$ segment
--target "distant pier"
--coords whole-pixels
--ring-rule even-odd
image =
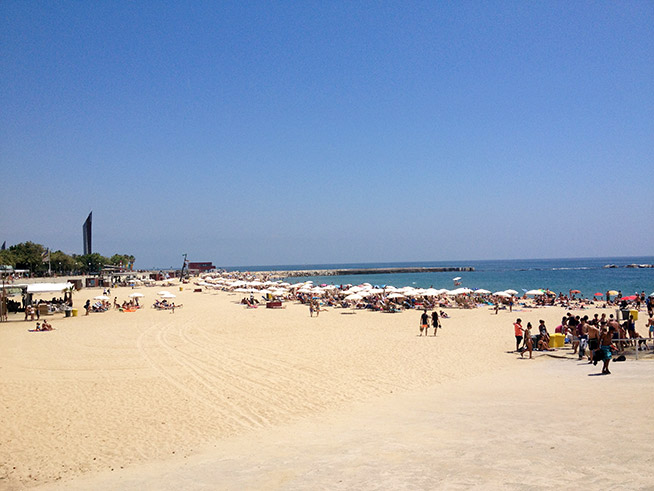
[[[397,267],[393,268],[364,268],[342,269],[324,269],[302,270],[280,271],[273,271],[269,272],[276,277],[299,277],[322,276],[364,275],[377,274],[417,273],[448,272],[472,272],[476,270],[472,267]]]

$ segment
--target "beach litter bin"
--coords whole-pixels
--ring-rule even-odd
[[[179,291],[183,291],[183,287],[181,285],[179,288]]]
[[[631,315],[632,315],[634,320],[638,320],[638,310],[633,309],[629,311]]]
[[[627,320],[629,319],[630,311],[631,310],[620,310],[621,316],[621,320]]]
[[[71,316],[72,312],[72,310],[70,309],[65,309],[64,314],[65,312],[65,317],[67,318]]]
[[[564,347],[565,341],[565,335],[564,335],[560,333],[555,333],[550,336],[550,342],[549,344],[551,348],[560,348]]]
[[[72,315],[73,317],[77,317],[78,315],[78,309],[72,309]]]

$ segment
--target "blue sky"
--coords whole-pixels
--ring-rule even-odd
[[[135,254],[138,268],[179,266],[182,253],[223,266],[238,265],[610,256],[651,254],[654,235],[654,3],[648,2],[40,2],[5,1],[0,4],[0,146],[3,190],[0,194],[0,240],[12,244],[29,240],[69,252],[82,253],[81,223],[94,210],[94,252]]]

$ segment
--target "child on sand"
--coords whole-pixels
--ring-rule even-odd
[[[520,352],[522,358],[526,349],[529,353],[529,359],[532,359],[533,343],[531,332],[532,325],[529,321],[525,330],[524,331],[524,349]]]

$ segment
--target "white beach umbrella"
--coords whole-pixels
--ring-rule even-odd
[[[497,296],[507,298],[511,297],[511,295],[509,293],[502,291],[498,292],[493,293],[494,296]]]
[[[135,293],[133,293],[129,295],[129,297],[134,298],[139,297],[143,297],[144,295],[144,294],[137,292]]]
[[[170,292],[163,290],[161,291],[160,291],[156,294],[161,295],[165,295],[170,293]]]
[[[110,298],[104,295],[100,295],[93,298],[96,300],[109,300]]]
[[[539,289],[533,289],[535,290],[530,290],[526,292],[526,295],[544,295],[545,293],[545,292]]]
[[[399,298],[403,298],[406,296],[398,292],[395,292],[390,294],[389,293],[388,298],[391,299]]]
[[[423,292],[423,295],[428,296],[435,296],[439,295],[439,291],[433,288],[429,288]]]
[[[359,294],[355,293],[352,294],[345,297],[345,300],[350,301],[357,301],[363,299],[363,296]]]
[[[478,289],[472,292],[475,294],[487,294],[491,293],[490,291],[483,289]]]
[[[459,288],[449,292],[450,295],[457,295],[471,293],[472,291],[471,289],[467,288]]]
[[[510,295],[516,295],[519,293],[515,290],[509,289],[510,290],[506,290],[504,291]]]
[[[167,294],[162,295],[162,298],[176,298],[176,295],[175,295],[171,293],[167,293]]]

